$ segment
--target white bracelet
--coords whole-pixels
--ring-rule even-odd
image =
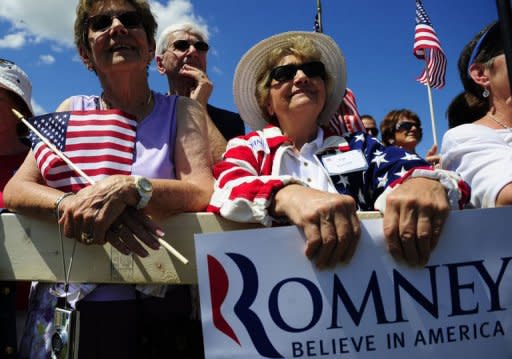
[[[69,196],[74,195],[74,193],[72,192],[67,192],[58,197],[57,199],[54,203],[54,209],[57,220],[61,219],[60,218],[60,213],[59,208],[62,201],[64,199]]]

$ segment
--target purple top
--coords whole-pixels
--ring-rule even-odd
[[[153,96],[155,105],[151,113],[137,124],[134,160],[132,164],[132,173],[150,178],[176,179],[174,164],[174,149],[176,138],[176,108],[177,96],[168,96],[153,92]],[[135,298],[135,285],[104,285],[82,284],[78,290],[86,297],[82,300],[92,301],[129,300]],[[72,105],[71,109],[76,111],[102,109],[101,101],[99,96],[90,96],[81,95],[71,97]]]
[[[135,157],[132,166],[132,173],[150,178],[175,179],[174,158],[174,150],[176,135],[176,108],[177,96],[168,96],[153,92],[153,96],[155,105],[152,111],[148,116],[138,123],[136,133]],[[88,96],[81,95],[71,97],[72,105],[71,109],[76,111],[102,109],[100,98],[99,96]],[[164,122],[163,119],[170,119]]]

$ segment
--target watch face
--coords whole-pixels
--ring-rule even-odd
[[[141,189],[145,192],[151,192],[152,190],[152,185],[150,181],[146,178],[140,178],[139,183]]]

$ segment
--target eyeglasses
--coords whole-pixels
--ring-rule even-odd
[[[186,40],[175,40],[172,45],[174,49],[178,50],[183,52],[188,50],[192,44],[192,47],[193,45],[195,49],[200,52],[206,52],[209,50],[209,46],[206,42],[202,41],[193,42]]]
[[[405,131],[409,131],[413,128],[411,127],[416,127],[418,131],[422,131],[422,129],[421,125],[414,122],[400,122],[402,123],[397,123],[395,129],[399,132]]]
[[[379,132],[379,130],[375,127],[371,128],[366,128],[367,133],[375,137],[377,137],[377,136]]]
[[[111,27],[114,18],[116,18],[122,23],[124,27],[128,29],[135,28],[142,26],[142,17],[138,12],[134,11],[127,11],[127,12],[108,14],[101,14],[90,17],[87,20],[87,24],[91,30],[96,31],[102,31],[110,27]]]
[[[325,80],[326,74],[325,67],[323,63],[319,61],[315,61],[296,65],[298,64],[292,64],[275,67],[270,73],[270,79],[274,79],[279,82],[285,82],[293,79],[299,69],[304,72],[304,74],[310,78],[315,77],[320,77]]]

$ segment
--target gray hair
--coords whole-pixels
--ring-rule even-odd
[[[208,42],[208,36],[206,32],[200,27],[196,24],[192,23],[180,23],[171,25],[165,28],[160,35],[157,41],[156,50],[156,55],[162,55],[168,48],[170,44],[169,43],[168,38],[171,33],[178,32],[183,32],[191,34],[197,37],[203,41]]]

